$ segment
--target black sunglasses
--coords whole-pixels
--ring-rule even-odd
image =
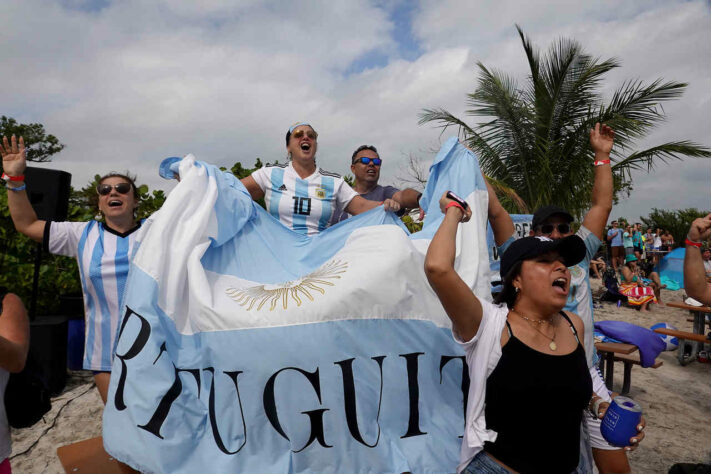
[[[354,164],[358,162],[359,162],[366,165],[370,164],[371,162],[376,166],[380,166],[382,162],[383,161],[379,158],[361,157],[356,159],[353,163]]]
[[[557,225],[551,224],[543,224],[538,226],[538,228],[542,234],[547,235],[551,235],[556,227],[560,234],[566,234],[570,232],[571,228],[570,224],[566,223],[562,223]]]
[[[131,190],[133,186],[129,183],[123,182],[113,185],[105,184],[101,184],[97,186],[96,190],[99,195],[104,196],[110,194],[111,190],[114,189],[121,194],[128,194]]]

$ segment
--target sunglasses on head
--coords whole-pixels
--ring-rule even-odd
[[[538,228],[543,235],[549,235],[553,233],[554,229],[558,228],[557,229],[560,234],[567,234],[571,229],[570,224],[566,223],[556,224],[558,225],[550,224],[543,224],[538,226]]]
[[[376,166],[380,166],[382,162],[380,158],[360,157],[361,158],[357,158],[354,162],[354,164],[359,162],[366,165],[370,164],[371,162]]]
[[[129,183],[124,182],[113,185],[107,184],[101,184],[97,186],[97,193],[102,196],[110,194],[111,190],[114,189],[121,194],[128,194],[131,190],[133,186]]]
[[[305,135],[309,138],[313,140],[317,139],[318,135],[315,131],[311,130],[304,131],[303,128],[292,133],[292,136],[296,139],[300,139]]]

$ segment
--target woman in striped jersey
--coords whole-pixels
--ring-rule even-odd
[[[391,198],[381,202],[364,199],[343,180],[340,176],[317,167],[315,159],[318,135],[309,123],[296,123],[289,128],[286,135],[286,147],[289,160],[288,164],[269,166],[259,169],[241,180],[254,200],[264,197],[267,211],[287,227],[301,234],[314,235],[336,222],[343,211],[353,215],[359,214],[383,204],[386,211],[397,212],[400,208],[400,204]]]
[[[78,263],[83,290],[86,328],[85,337],[84,369],[93,371],[96,384],[102,399],[106,403],[113,353],[117,336],[122,298],[129,267],[129,258],[132,253],[140,223],[136,221],[135,212],[138,205],[138,192],[132,179],[127,176],[113,173],[103,177],[97,187],[98,207],[105,220],[101,222],[94,220],[87,222],[52,222],[38,219],[25,192],[24,173],[26,166],[25,148],[22,136],[18,140],[13,136],[9,142],[5,136],[0,147],[4,170],[3,177],[7,183],[9,209],[16,229],[21,233],[40,243],[51,253],[75,257]]]

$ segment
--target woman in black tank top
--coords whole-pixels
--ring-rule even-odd
[[[585,245],[579,237],[573,236],[553,241],[544,237],[527,237],[513,242],[501,258],[501,272],[504,282],[504,289],[496,303],[505,303],[508,309],[480,300],[454,270],[455,240],[458,224],[469,219],[471,211],[445,196],[439,202],[445,217],[430,245],[425,262],[425,269],[428,279],[452,322],[454,337],[467,346],[467,351],[485,337],[479,330],[494,331],[501,348],[500,358],[487,354],[490,361],[496,361],[495,367],[486,374],[475,374],[469,367],[471,384],[485,384],[484,415],[487,430],[495,432],[495,439],[485,442],[483,446],[465,445],[462,451],[471,450],[471,456],[461,461],[468,462],[474,457],[469,468],[460,466],[460,472],[475,472],[484,462],[492,472],[551,473],[571,473],[578,466],[580,426],[583,414],[592,397],[592,384],[582,344],[584,327],[578,315],[561,311],[566,303],[571,277],[567,267],[577,264],[585,256]],[[490,316],[500,323],[496,327],[482,319]],[[475,424],[467,411],[466,429]],[[475,387],[468,394],[471,400]]]

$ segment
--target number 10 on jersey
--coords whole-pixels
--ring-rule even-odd
[[[301,197],[293,196],[294,204],[294,209],[293,211],[295,215],[310,215],[311,207],[311,198],[307,197]]]

